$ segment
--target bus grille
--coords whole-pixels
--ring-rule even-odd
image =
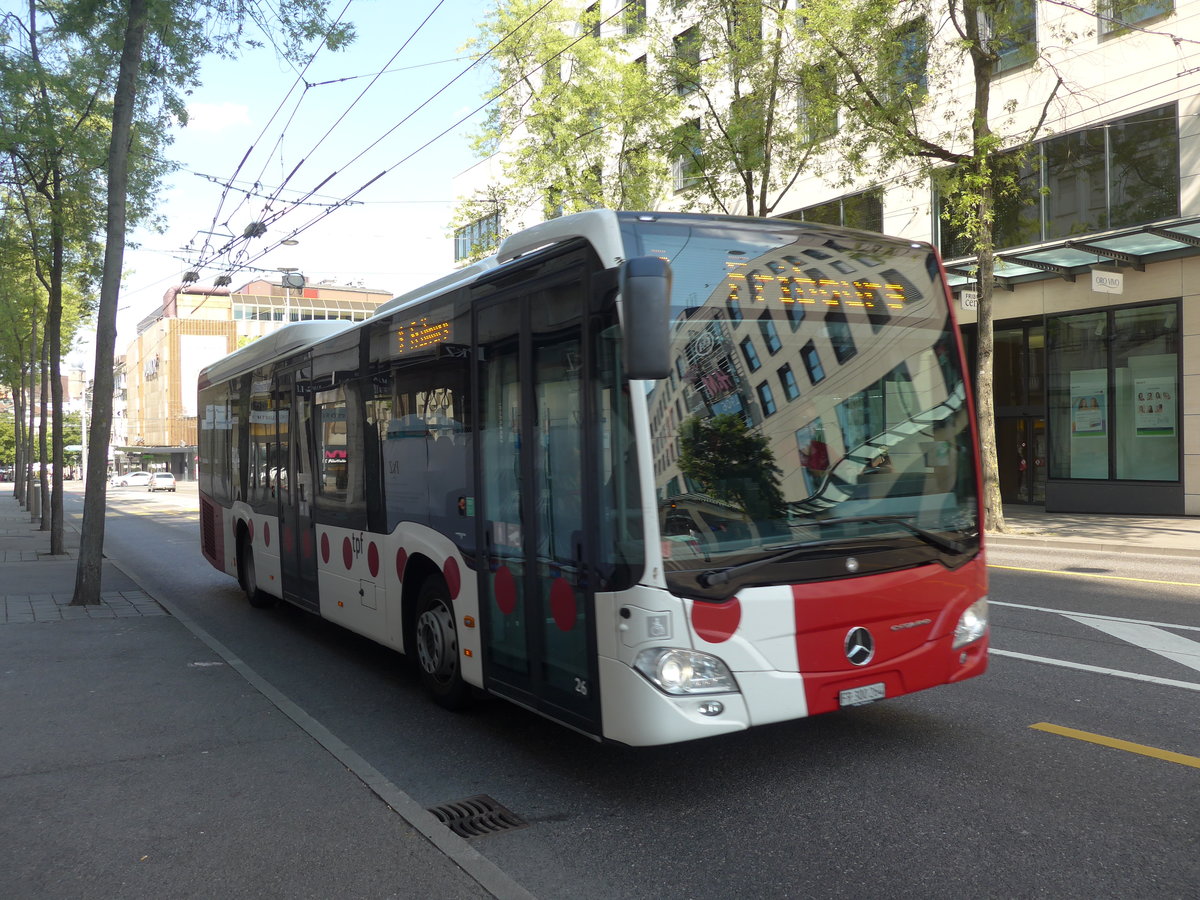
[[[217,557],[216,538],[216,530],[217,508],[207,500],[203,500],[201,504],[201,527],[202,549],[205,556],[214,561]]]

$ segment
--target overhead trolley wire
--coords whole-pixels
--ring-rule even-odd
[[[353,165],[474,68],[489,57],[494,51],[550,6],[553,0],[547,0],[446,83],[344,164],[302,195],[301,200],[308,200],[348,166]],[[355,190],[330,206],[314,218],[289,232],[282,240],[291,239],[321,221],[335,210],[346,205],[376,181],[448,133],[520,83],[520,79],[495,94],[482,104],[391,166],[379,173]],[[208,267],[215,257],[223,255],[248,242],[248,236],[240,235],[235,237],[211,257],[200,262],[198,266]],[[238,255],[233,270],[249,265],[280,245],[280,241],[275,241],[252,256]],[[265,214],[258,223],[264,229],[276,223],[292,209],[286,208]],[[526,76],[533,74],[589,35],[584,34],[567,45],[552,57],[528,72]],[[608,18],[613,18],[624,11],[624,5]]]
[[[209,230],[215,231],[226,199],[235,181],[258,144],[267,133],[299,84],[305,84],[305,94],[309,87],[303,76],[313,64],[318,55],[325,46],[328,38],[328,32],[324,32],[319,44],[310,55],[305,65],[275,110],[271,115],[258,136],[247,149],[243,157],[226,183],[226,187],[220,197]],[[276,142],[276,147],[281,144],[287,128],[294,119],[304,95],[297,100],[296,107]],[[333,24],[337,25],[345,16],[354,0],[348,0]],[[245,203],[245,197],[241,203],[230,213],[230,217]],[[256,181],[260,181],[265,170],[265,164]]]
[[[485,102],[470,111],[443,130],[347,195],[341,202],[330,206],[299,227],[291,231],[285,239],[291,238],[314,226],[367,189],[376,182],[443,137],[525,81],[530,76],[535,74],[591,35],[585,32],[545,60],[490,96]],[[352,164],[372,149],[474,67],[487,58],[499,47],[551,4],[552,0],[548,0],[490,47],[461,72],[348,162],[346,166]],[[276,242],[263,248],[260,252],[244,260],[245,264],[253,263],[280,245]],[[623,14],[628,3],[616,10],[599,24],[603,25]],[[270,220],[277,221],[286,211],[282,211]]]

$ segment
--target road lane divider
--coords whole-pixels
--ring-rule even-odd
[[[1200,768],[1200,757],[1192,756],[1080,730],[1056,725],[1045,721],[1028,726],[1033,729],[1132,753],[1151,757],[1195,768]]]
[[[1099,674],[1196,691],[1200,692],[1200,683],[1191,682],[1129,672],[1057,659],[1038,656],[989,647],[989,656],[1001,656]]]
[[[1145,625],[1163,629],[1191,631],[1200,632],[1200,626],[1189,625],[1102,615],[1088,612],[1081,612],[994,600],[989,600],[989,607],[996,606],[1054,614],[1066,617],[1079,616],[1097,620],[1124,623],[1135,625]]]

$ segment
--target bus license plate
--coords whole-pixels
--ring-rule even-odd
[[[839,691],[839,703],[841,707],[859,706],[870,703],[885,697],[885,686],[882,682]]]

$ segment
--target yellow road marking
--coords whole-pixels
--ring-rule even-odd
[[[1066,571],[1001,565],[989,563],[987,567],[992,568],[1048,574],[1124,581],[1151,584],[1200,587],[1200,583],[1136,578],[1096,573]]]
[[[1191,756],[1092,733],[1043,722],[1031,725],[1030,728],[1062,736],[1081,740],[1116,749],[1147,756],[1200,769],[1200,757]]]

